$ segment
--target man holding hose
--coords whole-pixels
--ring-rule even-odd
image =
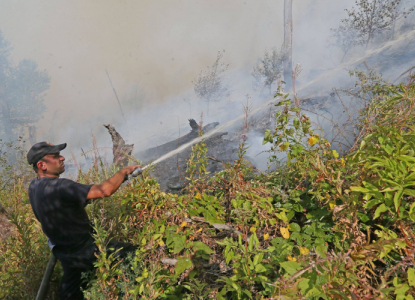
[[[48,243],[55,257],[61,262],[64,272],[60,287],[60,299],[83,299],[81,287],[86,288],[81,278],[82,273],[93,269],[93,264],[96,259],[95,254],[98,250],[92,236],[93,229],[86,212],[85,207],[90,200],[107,197],[116,192],[127,176],[133,172],[140,165],[128,166],[119,171],[115,175],[98,185],[84,185],[68,179],[58,178],[65,170],[64,158],[59,152],[66,148],[66,144],[55,145],[45,142],[41,142],[32,146],[27,155],[28,163],[33,167],[38,176],[31,183],[29,187],[29,199],[36,218],[40,221],[43,231],[48,238]],[[110,241],[107,247],[107,252],[121,250],[117,252],[117,256],[124,257],[129,252],[134,252],[136,248],[133,244]]]

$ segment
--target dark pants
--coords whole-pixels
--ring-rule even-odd
[[[94,253],[99,253],[98,249],[95,244],[92,237],[79,249],[73,250],[63,249],[55,246],[52,251],[56,258],[61,262],[64,272],[60,286],[60,300],[73,300],[84,299],[81,288],[86,289],[86,282],[81,277],[83,273],[94,270],[93,264],[96,260]],[[114,252],[118,249],[123,248],[115,254],[117,258],[125,258],[129,252],[133,252],[138,248],[130,243],[126,243],[114,241],[110,241],[107,246],[107,253],[110,254]]]

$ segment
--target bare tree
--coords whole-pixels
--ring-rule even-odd
[[[292,87],[292,32],[293,28],[292,15],[292,0],[284,0],[284,46],[286,55],[285,59],[284,68],[284,74],[285,88],[286,92],[290,91]]]
[[[227,69],[229,65],[221,62],[221,60],[225,51],[219,51],[216,60],[212,66],[208,68],[205,72],[201,71],[198,78],[194,81],[191,82],[194,84],[194,91],[201,101],[206,102],[207,106],[207,115],[209,115],[209,104],[212,102],[218,102],[224,98],[229,97],[230,94],[228,86],[224,84],[224,78],[223,74]]]
[[[273,84],[282,77],[284,69],[284,65],[286,57],[286,53],[283,46],[282,50],[277,52],[277,48],[273,48],[271,52],[265,51],[264,56],[256,66],[255,65],[251,74],[255,78],[253,83],[255,91],[256,90],[260,89],[262,93],[264,88],[268,88],[270,93]]]
[[[352,7],[351,9],[344,9],[347,13],[348,17],[341,20],[341,25],[337,28],[332,30],[333,36],[337,38],[337,44],[343,51],[345,56],[350,49],[358,45],[365,45],[365,50],[374,37],[387,31],[392,30],[397,19],[405,17],[415,9],[412,7],[406,11],[400,7],[403,0],[357,0],[355,3],[356,7]]]
[[[332,33],[332,35],[335,39],[334,43],[333,44],[339,47],[343,52],[342,62],[350,50],[355,47],[363,44],[363,40],[359,37],[358,33],[355,29],[343,24],[342,24],[336,29],[331,29]]]

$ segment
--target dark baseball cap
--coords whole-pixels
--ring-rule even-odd
[[[66,143],[57,145],[53,145],[47,142],[41,142],[34,145],[33,145],[27,154],[27,160],[30,165],[36,164],[39,160],[49,153],[56,153],[66,148],[67,144]]]

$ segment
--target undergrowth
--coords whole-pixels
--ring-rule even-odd
[[[266,131],[263,142],[271,146],[270,162],[277,169],[266,173],[257,173],[244,158],[247,146],[244,139],[239,149],[239,158],[232,164],[225,164],[225,170],[209,178],[206,169],[206,144],[200,143],[194,147],[188,165],[186,192],[179,196],[161,191],[156,180],[147,173],[127,184],[108,199],[96,201],[87,208],[95,226],[97,248],[104,249],[109,240],[128,241],[138,246],[136,253],[124,261],[116,261],[113,256],[97,254],[96,273],[87,275],[90,284],[84,292],[86,299],[347,299],[415,299],[415,234],[413,230],[415,218],[415,79],[411,78],[407,84],[391,85],[382,82],[371,91],[370,97],[354,119],[355,145],[349,151],[340,153],[313,127],[309,117],[285,95],[277,94],[279,110],[275,116],[275,127]],[[16,229],[9,238],[0,242],[0,299],[33,299],[40,282],[50,251],[30,208],[27,197],[28,172],[21,172],[1,190],[0,199]],[[91,170],[79,173],[78,180],[85,183],[96,183],[117,171],[97,162]],[[61,269],[56,269],[48,299],[55,299]]]

